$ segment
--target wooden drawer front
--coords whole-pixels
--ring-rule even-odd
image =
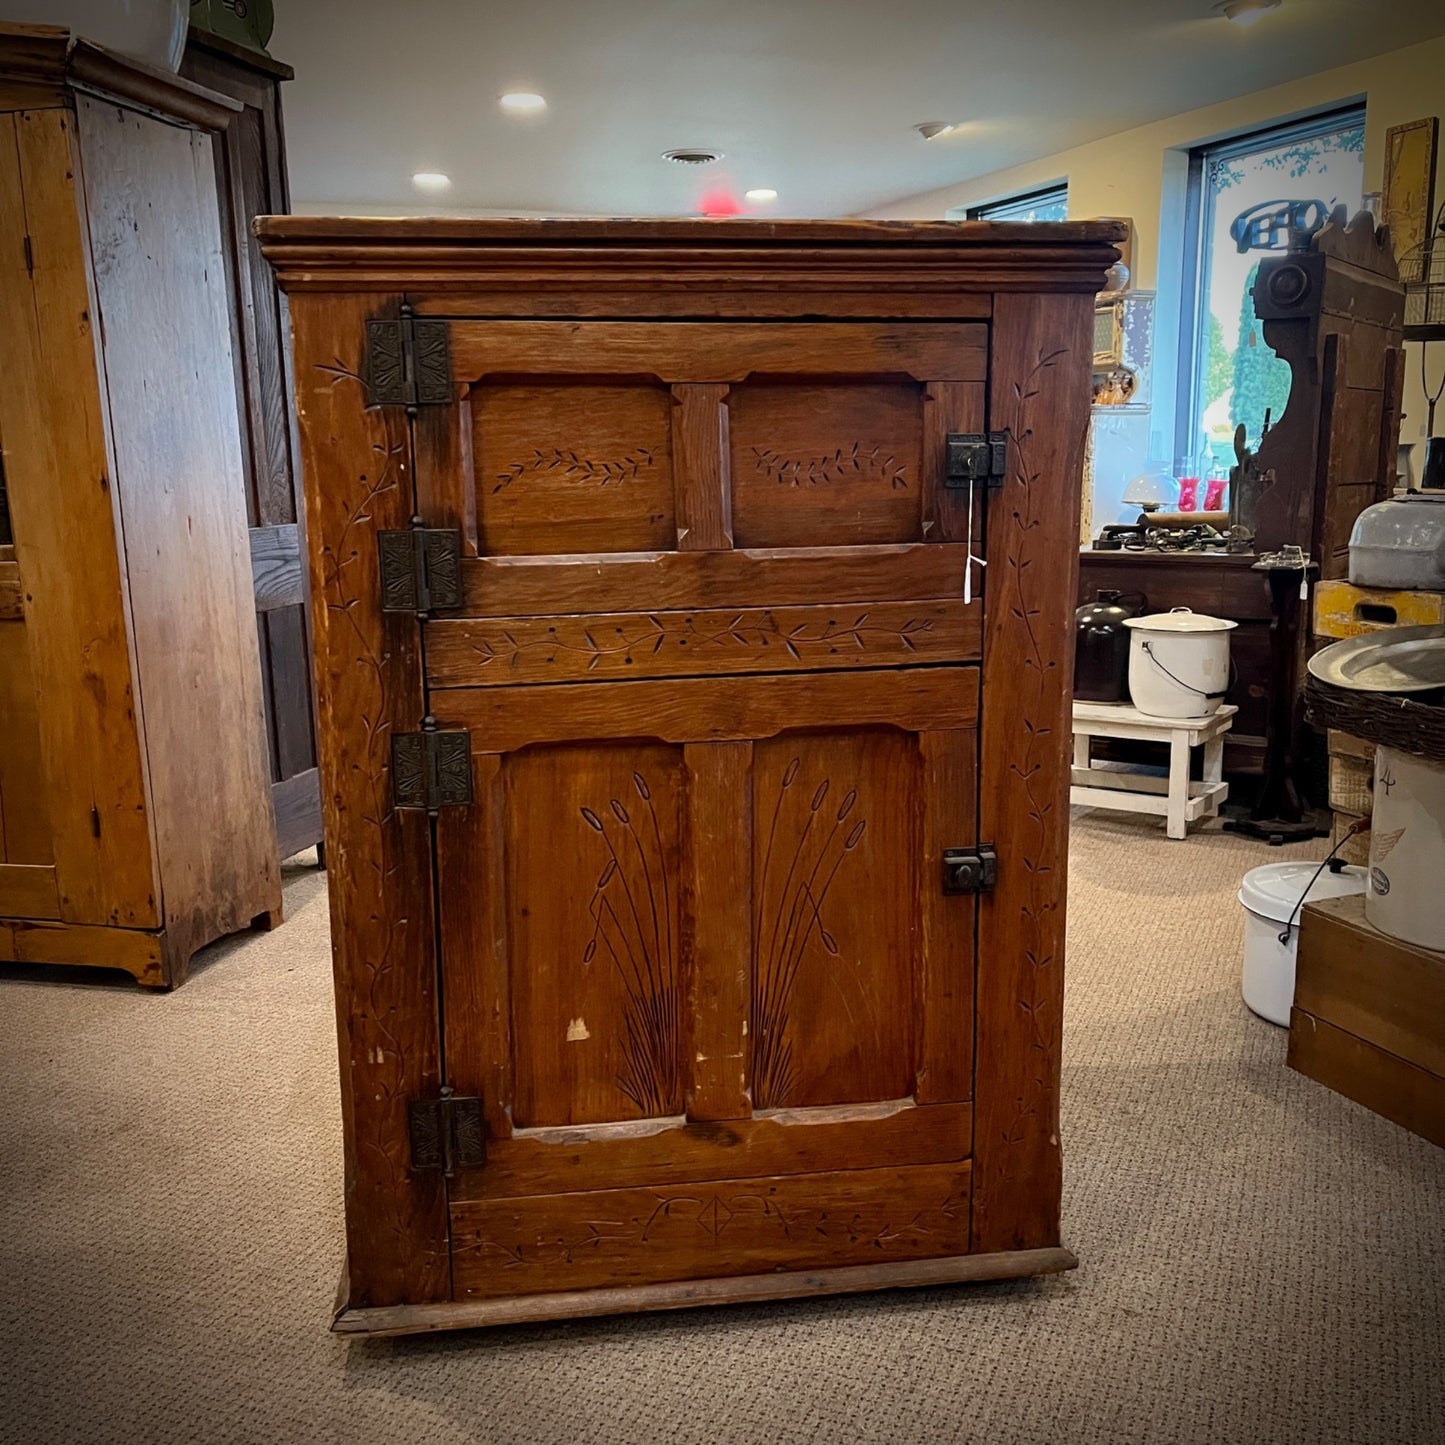
[[[781,1177],[461,1203],[451,1207],[454,1297],[461,1299],[865,1264],[962,1254],[969,1250],[970,1169],[968,1163]]]

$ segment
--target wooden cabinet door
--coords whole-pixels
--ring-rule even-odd
[[[969,1250],[975,903],[944,891],[943,851],[976,843],[980,602],[965,599],[969,495],[943,486],[947,433],[982,430],[985,328],[958,324],[830,324],[451,322],[455,405],[422,408],[416,422],[419,511],[464,532],[463,607],[423,626],[428,709],[441,729],[469,733],[474,801],[436,820],[445,1083],[483,1101],[488,1160],[449,1184],[454,1296],[476,1298],[958,1255]]]

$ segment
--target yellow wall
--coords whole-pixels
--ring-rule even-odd
[[[1159,290],[1159,360],[1174,355],[1170,324],[1177,315],[1182,253],[1182,214],[1188,149],[1280,120],[1362,99],[1367,103],[1365,190],[1374,192],[1382,187],[1385,135],[1390,126],[1445,112],[1445,35],[1434,40],[1164,120],[957,185],[902,199],[867,214],[892,218],[939,218],[954,209],[1067,179],[1071,217],[1125,216],[1135,221],[1134,285]],[[1404,441],[1417,442],[1425,436],[1425,407],[1420,380],[1419,348],[1411,345],[1406,380]],[[1445,365],[1445,345],[1435,345],[1429,356],[1432,383]],[[1437,154],[1436,208],[1445,200],[1445,165]],[[1166,374],[1154,384],[1157,399],[1172,386]],[[1445,407],[1442,403],[1436,430],[1445,430]]]

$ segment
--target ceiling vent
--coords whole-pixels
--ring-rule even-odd
[[[700,166],[714,163],[722,158],[723,153],[707,149],[693,148],[680,148],[663,152],[663,159],[682,166]]]

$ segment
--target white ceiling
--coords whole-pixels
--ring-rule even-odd
[[[1291,0],[1247,30],[1211,16],[1208,0],[657,0],[279,0],[271,52],[297,70],[284,100],[294,202],[299,209],[390,213],[441,210],[544,214],[695,214],[705,187],[774,187],[779,201],[748,211],[781,216],[834,217],[986,173],[1164,117],[1413,43],[1445,31],[1440,0]],[[551,104],[539,119],[508,117],[495,104],[500,92],[539,90]],[[663,149],[702,145],[727,153],[719,165],[692,171],[660,160]],[[423,170],[449,173],[454,185],[442,198],[420,195],[410,177]],[[924,143],[910,127],[933,119],[968,123],[955,135]]]

